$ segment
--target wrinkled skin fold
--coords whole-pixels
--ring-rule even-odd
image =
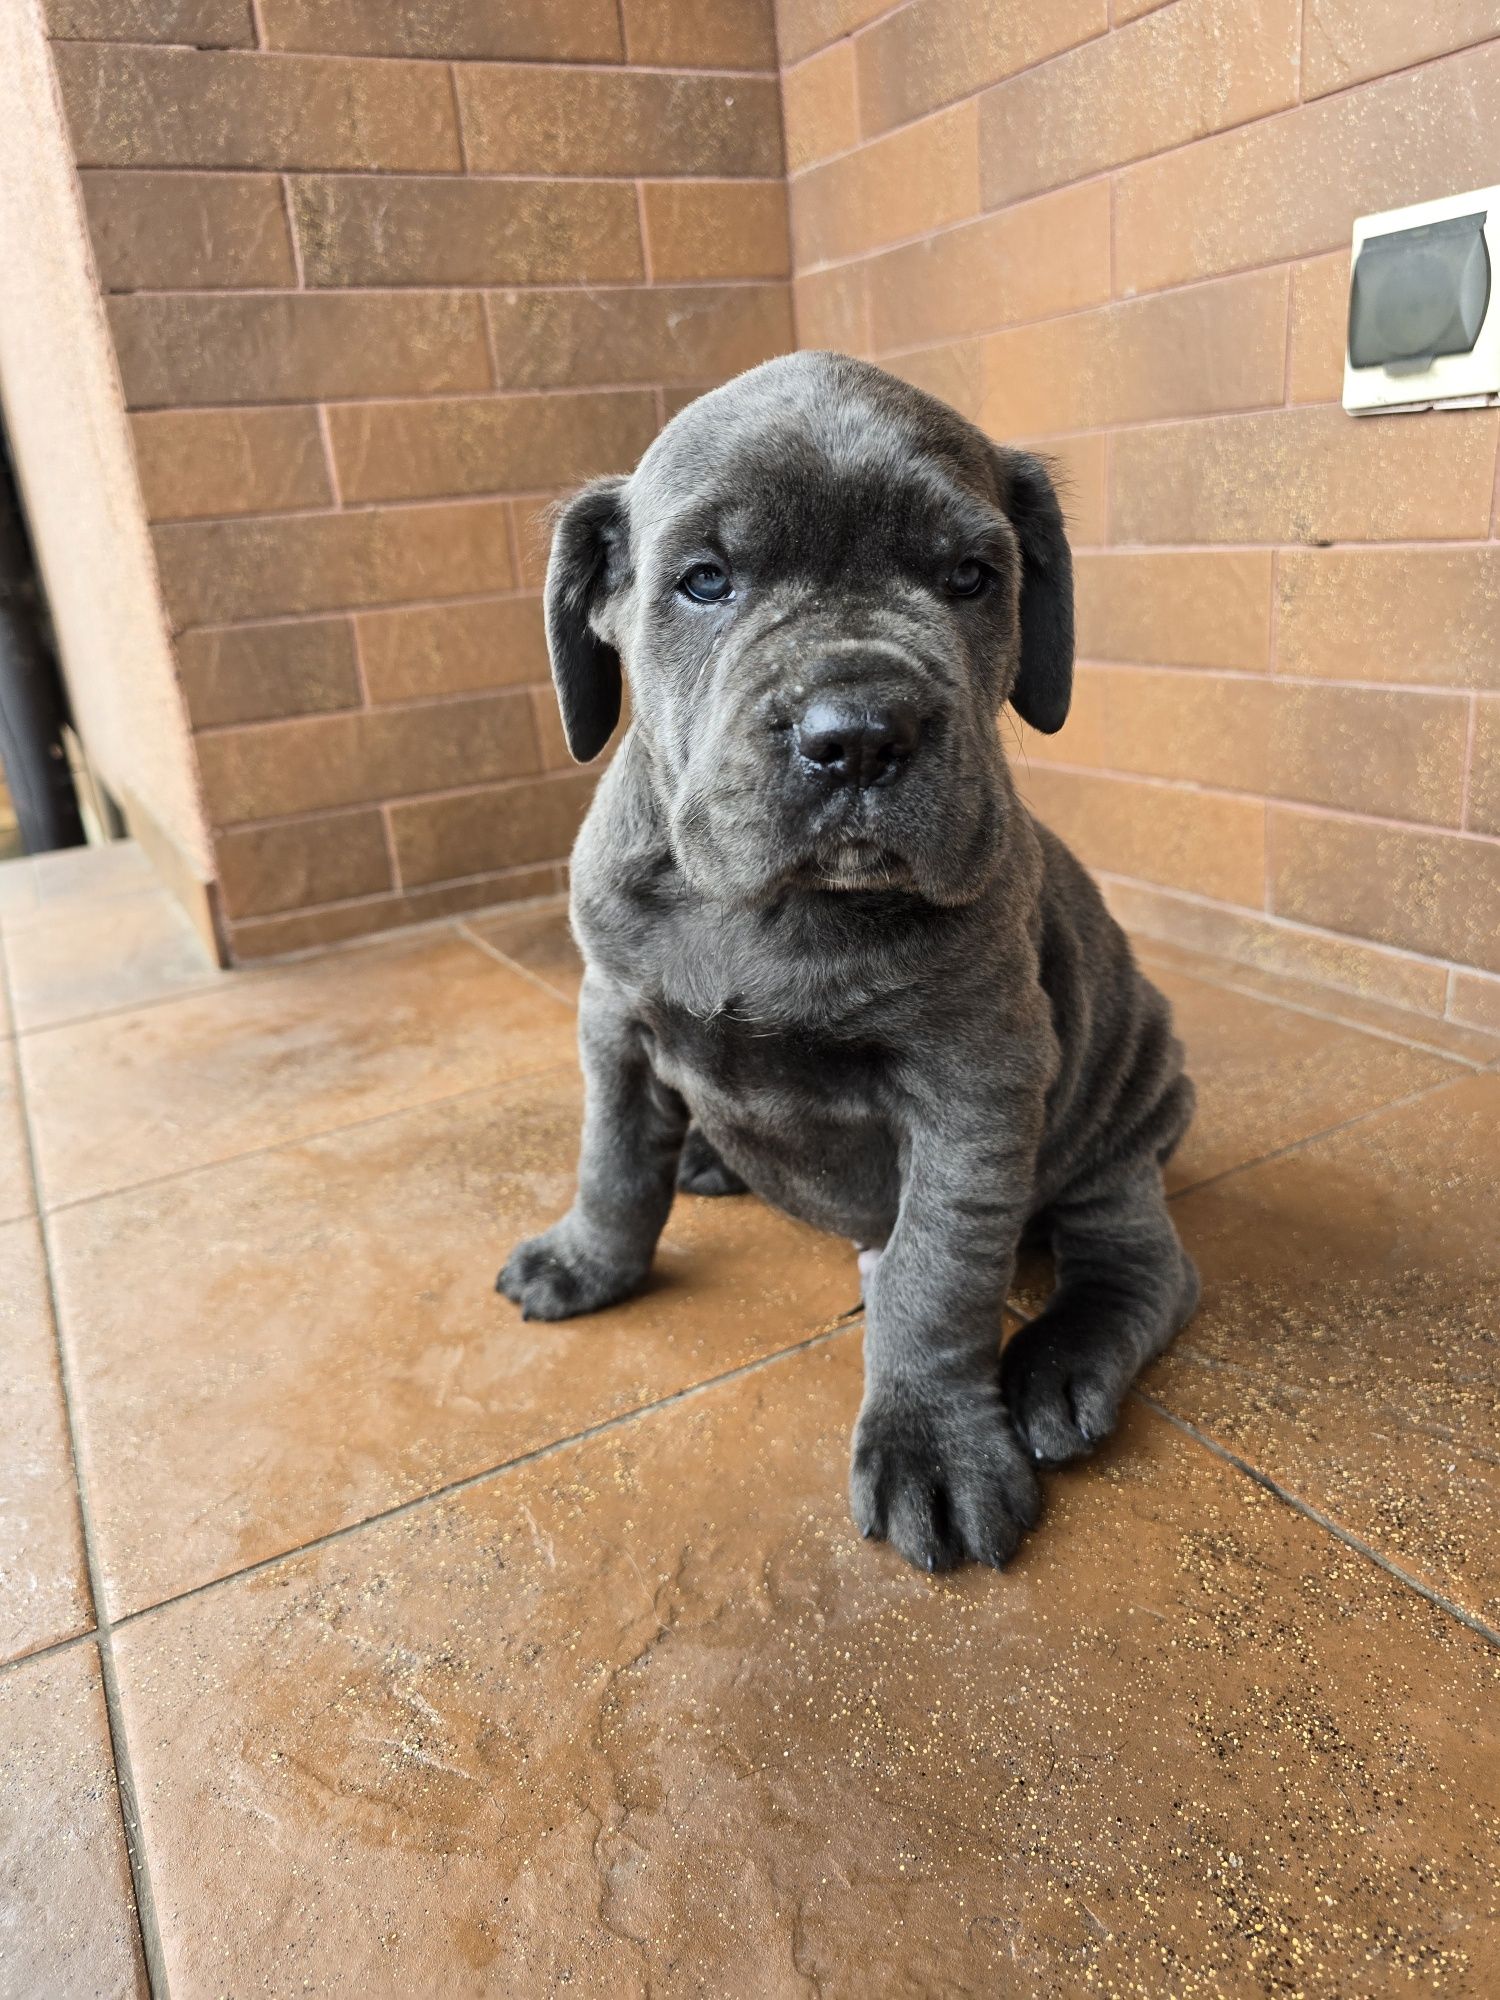
[[[1002,1565],[1039,1513],[1038,1469],[1086,1454],[1112,1430],[1129,1383],[1192,1313],[1198,1287],[1166,1209],[1160,1170],[1190,1121],[1193,1098],[1164,997],[1145,979],[1082,865],[1019,801],[1002,748],[1005,704],[1040,730],[1065,720],[1072,674],[1072,570],[1057,499],[1041,462],[997,446],[935,399],[848,357],[805,353],[766,364],[690,405],[665,428],[631,476],[586,487],[559,518],[547,583],[548,645],[572,752],[594,757],[618,726],[624,668],[633,718],[600,785],[574,853],[572,922],[587,964],[579,1021],[587,1105],[577,1197],[566,1217],[511,1255],[499,1286],[531,1318],[562,1318],[617,1302],[642,1284],[678,1184],[707,1196],[744,1190],[866,1249],[866,1390],[852,1446],[851,1503],[856,1524],[926,1569],[968,1559]],[[1058,1281],[1049,1305],[1000,1352],[1002,1313],[1022,1235],[1051,1247]],[[905,718],[900,743],[855,764],[808,753],[810,717],[832,713],[883,742],[891,715]]]

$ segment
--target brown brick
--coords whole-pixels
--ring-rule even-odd
[[[980,422],[997,437],[1046,430],[1090,429],[1112,424],[1251,408],[1282,402],[1285,363],[1288,280],[1284,271],[1268,271],[1011,329],[987,338],[983,351],[985,391]]]
[[[1454,971],[1446,1012],[1450,1019],[1482,1029],[1500,1033],[1500,979],[1486,977],[1480,974]]]
[[[1350,418],[1334,406],[1305,407],[1122,431],[1113,440],[1111,503],[1115,540],[1145,542],[1370,540],[1484,535],[1487,531],[1498,427],[1494,412],[1478,411],[1391,420]]]
[[[1040,766],[1017,772],[1018,789],[1040,819],[1067,841],[1089,866],[1246,906],[1259,907],[1264,892],[1265,808],[1261,801],[1137,779],[1055,770]]]
[[[1236,678],[1169,668],[1079,666],[1072,707],[1062,732],[1050,737],[1023,732],[1025,762],[1066,765],[1186,781],[1240,791],[1263,792],[1266,786],[1269,703],[1268,683],[1259,678]]]
[[[486,0],[260,0],[268,48],[361,55],[539,60],[618,61],[622,53],[616,0]]]
[[[1105,895],[1111,909],[1127,929],[1142,936],[1160,938],[1273,972],[1318,981],[1353,993],[1436,1014],[1442,1011],[1448,975],[1439,967],[1385,948],[1297,928],[1273,917],[1217,906],[1167,890],[1136,883],[1110,882]]]
[[[158,166],[457,171],[461,164],[452,95],[446,71],[434,65],[285,56],[270,59],[258,53],[213,53],[112,44],[56,44],[53,51],[79,166]]]
[[[131,418],[137,467],[148,519],[162,521],[207,516],[275,512],[330,504],[332,499],[316,412],[303,408],[156,412]]]
[[[644,277],[634,189],[622,182],[495,181],[438,177],[307,177],[291,182],[293,207],[307,284],[314,286],[377,286],[620,281]]]
[[[837,38],[847,35],[887,9],[890,0],[776,0],[776,21],[780,58],[783,64],[790,65]]]
[[[53,40],[106,41],[185,44],[202,48],[252,48],[256,42],[250,0],[46,0],[46,24]]]
[[[976,6],[972,0],[916,0],[890,13],[856,41],[861,115],[865,133],[876,134],[957,100],[1103,32],[1108,23],[1106,0],[1009,0],[1006,5]]]
[[[319,907],[275,918],[235,922],[231,929],[231,956],[236,963],[250,963],[385,932],[392,929],[516,901],[529,901],[551,896],[566,889],[565,870],[556,863],[501,871],[464,881]]]
[[[100,283],[105,291],[293,286],[296,272],[280,183],[261,175],[169,173],[100,170],[80,175]]]
[[[425,606],[363,614],[356,621],[369,696],[374,703],[462,693],[547,679],[549,664],[540,597],[489,599],[448,606]]]
[[[1475,725],[1470,770],[1467,824],[1472,830],[1500,836],[1500,697],[1480,697],[1475,704]]]
[[[530,496],[513,501],[519,568],[518,583],[526,590],[540,590],[544,584],[554,522],[560,507],[559,499],[552,496],[538,497]]]
[[[872,352],[868,328],[867,286],[868,264],[855,262],[820,272],[798,274],[793,283],[793,301],[798,347],[846,352],[863,357]]]
[[[574,484],[596,473],[630,471],[656,432],[655,400],[644,390],[598,394],[498,397],[348,405],[330,410],[329,417],[340,489],[346,500],[435,497]]]
[[[220,826],[490,782],[537,771],[538,757],[530,704],[524,691],[507,691],[473,699],[437,702],[409,707],[306,718],[201,735],[196,739],[200,770],[210,816]]]
[[[1239,266],[1313,255],[1347,244],[1355,216],[1487,183],[1496,172],[1494,133],[1500,121],[1500,40],[1420,69],[1307,105],[1124,171],[1116,189],[1116,283],[1128,293],[1172,284]]]
[[[1276,797],[1399,819],[1458,826],[1460,817],[1469,703],[1462,696],[1278,682],[1273,690],[1269,789]]]
[[[1102,179],[967,223],[871,259],[868,276],[875,352],[880,353],[928,341],[982,333],[1109,301],[1109,188]]]
[[[457,73],[470,166],[474,172],[576,175],[607,174],[769,178],[782,171],[778,89],[772,79],[519,66],[460,66]]]
[[[153,530],[165,600],[175,628],[296,614],[507,590],[513,582],[503,501],[434,507],[386,508],[316,516],[172,524]]]
[[[255,403],[482,388],[491,380],[481,301],[462,293],[342,294],[283,293],[251,296],[148,295],[113,298],[108,307],[128,405],[135,406]]]
[[[1260,672],[1267,668],[1270,642],[1272,557],[1268,551],[1152,553],[1133,551],[1081,555],[1074,566],[1079,656],[1087,659]]]
[[[1050,465],[1061,502],[1069,538],[1075,549],[1101,545],[1109,541],[1107,514],[1108,443],[1104,434],[1096,433],[1062,437],[1012,441],[1041,454]]]
[[[568,854],[598,777],[594,771],[576,771],[449,798],[393,806],[391,816],[401,880],[414,886],[484,872],[497,868],[563,858]]]
[[[644,224],[654,281],[733,279],[787,279],[790,267],[786,190],[782,181],[668,181],[643,184]]]
[[[555,691],[550,687],[532,689],[533,710],[540,751],[542,769],[546,771],[569,770],[575,766],[568,746]]]
[[[1351,680],[1394,681],[1480,689],[1500,686],[1500,546],[1457,549],[1287,550],[1278,557],[1277,660],[1281,673]]]
[[[628,60],[634,64],[707,68],[776,70],[777,53],[771,0],[621,0]]]
[[[1341,400],[1349,300],[1350,254],[1343,250],[1298,265],[1293,271],[1288,393],[1293,403],[1334,402]]]
[[[999,85],[982,99],[980,130],[984,205],[995,206],[1175,146],[1295,103],[1297,94],[1297,40],[1300,0],[1182,0]]]
[[[1500,846],[1489,840],[1273,807],[1271,813],[1273,908],[1284,916],[1494,971],[1500,971]]]
[[[793,347],[790,291],[784,284],[711,286],[535,290],[491,294],[487,299],[499,385],[509,389],[659,382],[700,383],[727,378]]]
[[[1445,0],[1445,4],[1431,8],[1370,4],[1370,0],[1306,0],[1303,42],[1303,95],[1309,99],[1363,80],[1374,78],[1493,37],[1498,25],[1493,0]]]
[[[389,891],[394,886],[382,819],[378,810],[335,814],[286,824],[228,830],[215,840],[215,856],[226,909],[231,918],[262,915]]]
[[[985,400],[985,378],[983,344],[976,338],[920,348],[909,353],[883,356],[882,364],[888,371],[949,405],[973,422],[980,422]]]
[[[790,183],[789,198],[795,267],[851,257],[967,219],[979,210],[977,109],[971,100],[808,171]]]
[[[856,92],[854,49],[852,43],[843,40],[783,73],[782,104],[788,174],[796,174],[827,158],[853,148],[860,136]]]
[[[205,628],[183,633],[176,642],[179,678],[194,728],[201,729],[360,706],[361,692],[352,628],[345,618],[319,618],[231,628]]]

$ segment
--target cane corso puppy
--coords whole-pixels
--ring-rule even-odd
[[[854,1521],[928,1570],[967,1558],[1001,1565],[1039,1512],[1038,1468],[1084,1455],[1112,1430],[1128,1385],[1192,1313],[1198,1286],[1165,1204],[1160,1168],[1188,1126],[1194,1100],[1164,997],[1146,980],[1082,865],[1018,800],[996,722],[1005,703],[1038,731],[1059,730],[1069,710],[1073,651],[1072,568],[1058,501],[1042,461],[994,444],[948,407],[872,366],[832,353],[803,353],[769,362],[690,404],[665,427],[632,474],[589,484],[558,517],[546,585],[546,621],[557,692],[571,753],[593,759],[617,726],[626,671],[633,719],[599,787],[574,852],[572,921],[587,964],[579,1023],[587,1107],[576,1201],[562,1221],[514,1250],[498,1284],[529,1318],[557,1319],[609,1306],[642,1286],[675,1192],[755,1194],[865,1250],[865,1392],[852,1447]],[[1002,1312],[1022,1236],[1051,1248],[1057,1284],[1049,1305],[1000,1351]]]

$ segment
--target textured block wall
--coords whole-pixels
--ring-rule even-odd
[[[548,688],[539,601],[545,500],[590,474],[629,468],[670,411],[691,393],[792,344],[782,151],[771,0],[75,0],[47,0],[53,53],[113,334],[236,955],[251,958],[555,887],[594,777],[567,762]]]
[[[1338,407],[1350,229],[1356,214],[1500,181],[1500,17],[1491,3],[1420,9],[1403,0],[948,0],[780,0],[779,25],[799,344],[860,352],[955,402],[997,437],[1037,444],[1063,468],[1078,562],[1081,663],[1076,711],[1058,738],[1025,733],[1015,752],[1026,796],[1106,879],[1121,913],[1142,927],[1475,1023],[1500,1023],[1500,561],[1496,410],[1353,420]]]

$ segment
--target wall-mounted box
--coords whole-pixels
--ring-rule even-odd
[[[1446,407],[1470,407],[1500,402],[1500,186],[1357,219],[1354,225],[1343,397],[1344,408],[1357,414]]]

